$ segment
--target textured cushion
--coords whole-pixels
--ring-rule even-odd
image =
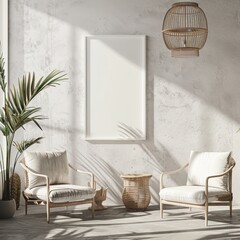
[[[230,154],[230,152],[198,152],[192,151],[190,155],[189,167],[188,172],[187,185],[197,185],[204,186],[205,184],[206,178],[211,175],[214,175],[219,174],[225,171],[227,167],[228,161]],[[213,178],[209,180],[209,186],[214,187],[226,189],[226,178],[224,177],[220,177],[216,178]]]
[[[91,188],[92,187],[74,185],[68,184],[62,184],[60,185],[51,185],[50,187],[50,191],[49,195],[50,201],[55,203],[64,202],[71,202],[80,201],[93,198],[95,195],[95,189]],[[47,201],[47,187],[45,186],[40,186],[42,187],[37,187],[30,189],[28,188],[24,190],[25,195],[26,195],[32,198],[40,199],[46,201]]]
[[[171,201],[183,203],[195,204],[202,205],[204,204],[206,200],[205,191],[205,187],[203,186],[179,186],[177,187],[173,187],[165,188],[160,191],[160,195],[161,199],[169,201]],[[209,187],[208,191],[209,195],[209,201],[213,201],[218,199],[213,195],[228,193],[222,189],[217,188]]]
[[[67,158],[66,151],[61,151],[63,152],[25,152],[24,156],[25,160],[25,164],[31,169],[37,172],[48,176],[49,178],[49,183],[52,184],[65,183],[69,183],[69,170]],[[28,186],[30,189],[39,186],[45,185],[47,183],[46,182],[45,178],[35,176],[31,174],[28,174],[29,180],[29,186]]]

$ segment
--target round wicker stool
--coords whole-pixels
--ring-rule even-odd
[[[127,175],[122,175],[121,177],[123,178],[124,182],[124,186],[122,195],[122,199],[125,206],[128,210],[138,210],[138,211],[142,210],[146,210],[149,205],[151,197],[150,191],[149,188],[149,179],[153,176],[149,174],[129,174]]]

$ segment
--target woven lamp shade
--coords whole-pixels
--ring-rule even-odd
[[[207,39],[208,29],[207,20],[205,15],[202,9],[198,7],[198,4],[193,2],[180,2],[172,5],[172,8],[168,10],[164,18],[162,32],[164,41],[168,49],[170,49],[173,57],[199,56],[199,51],[204,45]]]

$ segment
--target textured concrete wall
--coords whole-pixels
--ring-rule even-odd
[[[240,133],[236,133],[240,125],[240,66],[240,0],[200,0],[200,6],[207,15],[209,27],[209,34],[207,42],[198,58],[171,58],[170,53],[164,45],[161,33],[162,24],[165,13],[174,1],[164,0],[64,0],[10,0],[10,83],[16,83],[17,79],[23,72],[34,71],[40,76],[56,68],[66,71],[70,80],[55,89],[50,89],[41,95],[34,103],[42,106],[42,111],[50,118],[42,123],[44,132],[39,131],[35,126],[29,126],[24,136],[45,136],[42,144],[32,149],[47,150],[66,148],[69,154],[69,160],[79,167],[85,168],[94,172],[100,185],[109,186],[109,196],[108,203],[121,204],[122,181],[119,174],[133,172],[147,172],[153,175],[151,182],[152,203],[158,203],[159,173],[163,170],[174,170],[188,161],[190,149],[209,151],[232,151],[237,163],[234,176],[235,205],[240,203],[239,181]],[[105,143],[90,143],[83,140],[84,126],[85,87],[84,46],[85,36],[92,34],[144,34],[148,36],[147,41],[147,124],[148,141],[136,142],[125,144],[111,142]],[[168,179],[168,184],[177,185],[185,182],[186,172]]]

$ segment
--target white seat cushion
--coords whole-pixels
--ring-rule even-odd
[[[25,152],[24,154],[25,162],[26,166],[35,171],[41,174],[47,175],[49,178],[49,183],[52,184],[69,183],[69,170],[66,151],[62,151],[58,152]],[[40,177],[30,174],[28,174],[29,182],[29,186],[28,186],[30,189],[35,187],[40,186],[46,185],[46,179],[42,177]]]
[[[222,173],[226,170],[229,158],[231,153],[229,152],[201,152],[191,151],[188,172],[187,185],[196,186],[204,186],[206,181],[207,176],[216,175]],[[209,180],[209,186],[218,188],[227,189],[226,178],[227,177],[220,177],[216,178],[213,178]]]
[[[50,185],[50,190],[49,197],[50,201],[54,203],[67,202],[71,202],[80,201],[93,198],[94,197],[96,192],[93,188],[85,186],[81,186],[68,184],[61,184],[57,185]],[[24,194],[29,197],[32,198],[47,201],[47,190],[46,186],[40,186],[30,189],[28,188],[24,190]]]
[[[206,199],[205,192],[205,187],[203,186],[179,186],[175,187],[171,187],[162,189],[159,194],[161,199],[169,201],[184,203],[194,204],[201,205],[205,204]],[[209,187],[209,201],[212,201],[217,200],[216,195],[219,194],[227,194],[228,196],[228,192],[224,191],[223,189],[217,188]]]

